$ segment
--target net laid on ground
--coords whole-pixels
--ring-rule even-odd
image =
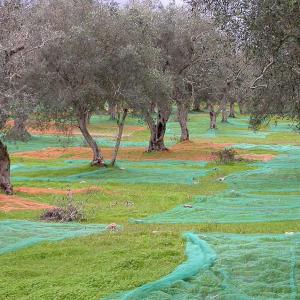
[[[279,130],[278,128],[273,126],[264,130],[256,131],[249,129],[249,118],[243,118],[229,119],[227,123],[223,123],[218,125],[216,130],[209,129],[209,119],[207,113],[201,120],[197,115],[193,116],[194,115],[190,116],[191,119],[189,123],[189,133],[192,140],[197,139],[213,139],[224,138],[228,139],[233,138],[248,138],[253,140],[253,141],[257,139],[260,140],[267,138],[271,134],[280,130],[280,129],[285,130],[285,127],[282,125]],[[181,130],[179,124],[175,121],[170,121],[167,125],[166,137],[172,139],[172,138],[180,136]]]
[[[176,268],[173,272],[157,281],[144,285],[133,290],[108,297],[107,299],[132,300],[144,299],[153,300],[188,300],[211,299],[242,300],[258,299],[263,300],[278,299],[295,300],[300,298],[299,284],[300,280],[300,234],[262,235],[216,234],[198,235],[190,233],[187,236],[186,254],[187,260]]]
[[[89,161],[69,160],[55,166],[40,165],[36,164],[30,167],[23,165],[14,165],[12,172],[13,182],[33,181],[42,182],[48,181],[53,182],[76,182],[85,181],[93,183],[124,183],[128,184],[133,183],[162,183],[163,178],[163,183],[186,184],[192,184],[198,180],[198,178],[206,175],[208,171],[205,167],[208,162],[176,161],[146,161],[138,162],[118,161],[119,168],[89,168]]]
[[[247,149],[264,148],[283,153],[269,162],[260,162],[252,165],[257,169],[235,173],[227,177],[219,179],[219,184],[227,184],[227,190],[223,193],[212,196],[197,196],[190,205],[180,205],[169,211],[165,212],[136,221],[142,223],[181,223],[185,224],[202,223],[240,223],[263,222],[287,220],[300,220],[300,147],[292,146],[269,146],[239,145],[239,148]]]
[[[83,225],[76,223],[54,223],[34,222],[26,221],[8,220],[6,221],[0,221],[0,254],[3,254],[11,252],[43,242],[51,242],[88,235],[103,233],[106,229],[106,225],[96,224]]]

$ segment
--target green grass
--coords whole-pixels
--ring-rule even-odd
[[[223,191],[228,187],[226,182],[219,183],[217,179],[240,171],[252,170],[255,166],[249,162],[239,162],[228,165],[217,165],[214,161],[201,168],[207,171],[207,176],[199,177],[196,184],[167,184],[168,178],[162,176],[159,184],[134,182],[126,183],[118,182],[118,171],[111,171],[104,173],[114,179],[114,183],[96,181],[79,183],[79,181],[67,183],[50,181],[58,177],[64,177],[92,170],[90,166],[81,163],[65,168],[64,157],[58,160],[42,162],[36,159],[12,157],[12,165],[24,165],[29,172],[16,169],[13,173],[32,180],[16,181],[14,186],[40,187],[62,189],[74,189],[97,185],[104,190],[74,196],[75,201],[84,202],[86,213],[86,223],[117,223],[123,226],[121,231],[63,241],[56,243],[45,243],[12,253],[0,256],[0,299],[26,299],[30,300],[59,299],[63,300],[86,299],[98,299],[116,292],[128,290],[160,278],[170,272],[184,260],[184,249],[185,243],[182,237],[183,232],[190,231],[198,232],[251,233],[279,233],[300,231],[300,221],[291,221],[244,224],[148,225],[136,225],[128,223],[130,219],[138,219],[151,215],[167,211],[181,204],[191,203],[195,195],[212,195]],[[208,137],[208,115],[192,113],[189,122],[192,140],[209,141],[216,143],[300,144],[299,135],[293,132],[267,132],[266,138],[247,137],[248,132],[247,117],[240,117],[224,125],[219,123],[216,137]],[[40,211],[16,211],[5,213],[0,211],[0,220],[10,219],[39,220]],[[91,123],[91,129],[107,134],[114,132],[113,122],[104,117],[94,117]],[[56,204],[64,196],[50,195],[29,196],[22,192],[16,195],[38,202]],[[41,149],[40,141],[51,146],[58,145],[53,137],[34,140],[34,144],[22,145],[23,150]],[[146,128],[142,131],[136,131],[130,136],[124,139],[129,142],[147,142],[150,133]],[[168,126],[166,142],[175,142],[174,137],[178,137],[179,125],[172,119]],[[266,154],[279,154],[275,151],[259,150],[239,150],[240,153]],[[127,124],[134,126],[143,126],[139,120],[129,117]],[[42,164],[55,170],[33,170]],[[48,182],[39,182],[39,177],[50,177]],[[186,171],[194,171],[195,167],[187,164]],[[170,167],[170,177],[176,172],[176,167]],[[127,201],[133,202],[134,206],[126,206]],[[151,163],[146,169],[151,172]],[[161,166],[162,170],[169,167]]]
[[[68,300],[77,299],[99,299],[104,296],[116,292],[130,289],[140,285],[157,279],[173,270],[178,264],[184,260],[184,242],[181,237],[182,232],[188,231],[203,232],[258,233],[282,233],[286,231],[300,231],[300,221],[294,222],[282,222],[236,225],[174,225],[126,225],[120,233],[107,233],[102,235],[70,240],[54,244],[45,243],[34,247],[18,251],[17,253],[0,256],[1,271],[0,276],[0,287],[2,299],[26,299],[30,300],[47,299],[64,299]]]

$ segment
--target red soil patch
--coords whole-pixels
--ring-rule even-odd
[[[66,128],[65,130],[61,130],[55,127],[55,126],[51,126],[41,130],[34,128],[28,128],[28,130],[31,134],[36,135],[67,135],[71,136],[73,135],[77,136],[82,134],[78,127],[75,126]],[[101,132],[90,129],[90,133],[92,136],[103,137],[116,137],[117,135],[117,130],[118,132],[117,126],[111,128],[112,132],[106,133]],[[132,126],[126,126],[125,124],[124,128],[124,132],[123,137],[127,137],[131,135],[132,135],[133,132],[138,131],[142,131],[146,129],[144,127]]]
[[[144,148],[135,147],[127,148],[120,148],[118,159],[134,161],[147,160],[158,160],[162,159],[169,160],[182,160],[207,161],[214,160],[215,156],[211,153],[217,150],[220,150],[231,145],[232,144],[216,144],[209,142],[202,143],[198,142],[184,142],[170,147],[169,151],[160,152],[146,153]],[[91,151],[89,148],[77,147],[72,148],[49,148],[44,150],[28,152],[15,153],[14,156],[19,157],[41,159],[41,160],[58,159],[66,156],[70,159],[91,159]],[[110,159],[112,155],[113,149],[111,148],[104,148],[102,149],[105,159]]]
[[[241,154],[236,157],[249,160],[256,160],[266,162],[272,160],[275,156],[276,155],[268,154]]]
[[[59,128],[52,122],[49,123],[44,125],[43,128],[39,128],[27,126],[27,129],[31,134],[36,135],[70,135],[68,136],[77,135],[82,135],[82,134],[78,127],[74,125],[66,126],[62,129]],[[117,125],[111,127],[112,131],[116,133],[101,133],[92,129],[90,130],[90,134],[94,136],[110,137],[114,137],[117,136],[117,132],[118,130]],[[145,130],[145,128],[141,126],[126,126],[125,124],[124,128],[124,132],[123,137],[130,136],[133,132],[137,131],[141,131]],[[7,128],[15,126],[14,125],[14,120],[9,120],[6,124]]]
[[[14,195],[12,196],[0,194],[0,211],[9,212],[9,211],[26,210],[40,210],[52,208],[55,206],[48,205],[46,204],[29,201],[20,197]]]
[[[48,135],[69,135],[74,134],[73,130],[77,128],[74,126],[67,126],[63,128],[65,129],[60,129],[55,126],[53,122],[52,122],[48,124],[45,124],[43,128],[33,128],[29,126],[26,126],[28,131],[32,134],[37,135],[41,134]],[[6,127],[13,127],[14,125],[14,120],[10,120],[6,122]]]
[[[61,158],[62,156],[66,156],[69,158],[73,158],[73,156],[82,155],[81,159],[89,159],[91,155],[90,149],[89,148],[79,147],[75,147],[73,148],[49,148],[42,150],[36,151],[20,152],[13,154],[13,156],[18,157],[28,158],[32,158],[44,160],[53,160]]]

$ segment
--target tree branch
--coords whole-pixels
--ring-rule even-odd
[[[270,63],[264,67],[264,68],[260,75],[255,79],[250,88],[253,89],[255,89],[261,87],[267,87],[266,83],[265,85],[260,85],[256,86],[255,84],[264,77],[264,75],[269,68],[275,63],[273,58]]]

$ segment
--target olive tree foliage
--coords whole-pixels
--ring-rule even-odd
[[[264,1],[258,0],[231,0],[227,1],[221,0],[193,0],[190,3],[194,9],[199,9],[214,17],[223,30],[235,38],[237,45],[244,50],[251,65],[253,79],[247,88],[251,90],[251,103],[250,107],[252,115],[251,122],[254,127],[258,127],[262,123],[274,117],[278,117],[287,118],[296,122],[299,126],[300,116],[300,67],[300,3],[296,0],[268,0]]]
[[[146,3],[134,3],[123,9],[118,9],[115,13],[118,30],[118,48],[107,58],[104,79],[104,85],[107,99],[115,105],[115,114],[119,130],[111,164],[114,164],[121,138],[124,123],[129,110],[145,119],[150,129],[151,135],[148,150],[164,150],[164,143],[163,142],[164,132],[160,131],[160,127],[156,127],[155,120],[155,114],[153,111],[153,104],[156,104],[158,109],[162,111],[161,115],[169,111],[170,101],[168,76],[161,71],[160,51],[156,46],[156,37],[157,31],[153,9]]]
[[[201,25],[198,38],[199,40],[198,48],[194,48],[197,54],[196,58],[185,71],[185,76],[182,81],[186,84],[182,87],[186,89],[188,97],[180,101],[188,104],[185,111],[186,116],[191,103],[197,101],[200,97],[207,103],[207,107],[211,118],[210,128],[216,128],[216,119],[219,113],[222,113],[222,122],[227,122],[228,115],[234,116],[233,105],[237,98],[243,91],[241,87],[245,80],[245,69],[243,53],[237,49],[233,40],[225,33],[220,31],[202,16],[197,15],[196,21]],[[226,108],[230,102],[231,112],[229,115]]]
[[[125,95],[130,107],[136,114],[140,114],[148,125],[150,132],[148,151],[163,151],[167,149],[164,143],[164,138],[166,130],[166,126],[171,113],[171,94],[172,86],[171,77],[168,71],[164,67],[164,57],[161,49],[159,46],[159,12],[157,7],[151,3],[143,2],[135,2],[127,7],[125,11],[126,17],[126,23],[124,26],[126,33],[128,44],[123,50],[124,55],[123,67],[128,69],[127,83],[130,88],[125,91]]]
[[[24,58],[30,52],[32,52],[39,46],[31,43],[29,37],[30,33],[28,29],[28,25],[32,9],[32,6],[23,1],[11,0],[7,1],[0,1],[0,90],[0,113],[2,130],[5,126],[7,119],[12,117],[14,120],[14,126],[5,128],[5,138],[26,141],[28,140],[30,136],[25,127],[27,119],[34,109],[36,103],[32,97],[26,92],[26,83],[23,81],[22,72],[25,67]]]
[[[114,12],[109,6],[86,0],[66,0],[60,1],[43,1],[38,4],[34,18],[34,26],[40,27],[40,40],[47,39],[48,43],[29,59],[30,69],[27,74],[27,80],[32,92],[38,92],[39,102],[39,114],[41,118],[58,121],[59,123],[76,124],[93,152],[92,165],[104,166],[104,159],[100,148],[90,133],[87,126],[89,117],[105,104],[107,94],[105,77],[108,58],[112,56],[117,47],[118,29],[114,20]]]
[[[22,79],[22,72],[24,68],[24,56],[36,47],[28,42],[28,33],[26,25],[31,9],[25,2],[13,0],[8,1],[0,1],[0,129],[1,133],[0,140],[0,188],[4,190],[7,194],[12,194],[12,186],[10,182],[10,160],[7,148],[3,142],[3,138],[13,137],[17,139],[27,140],[28,135],[24,123],[27,119],[34,106],[32,98],[27,94],[25,85]],[[7,121],[10,117],[15,119],[15,126],[5,137]]]
[[[188,118],[188,112],[195,100],[196,95],[196,80],[200,85],[199,78],[204,78],[207,71],[205,67],[212,58],[212,48],[213,40],[212,38],[215,34],[215,29],[212,23],[208,20],[203,18],[196,12],[192,12],[186,7],[177,7],[173,2],[166,7],[160,10],[159,46],[163,54],[164,59],[163,64],[163,69],[168,71],[172,77],[172,98],[177,107],[177,115],[181,130],[181,141],[189,140],[189,133],[187,124]],[[204,87],[198,88],[204,92]]]

